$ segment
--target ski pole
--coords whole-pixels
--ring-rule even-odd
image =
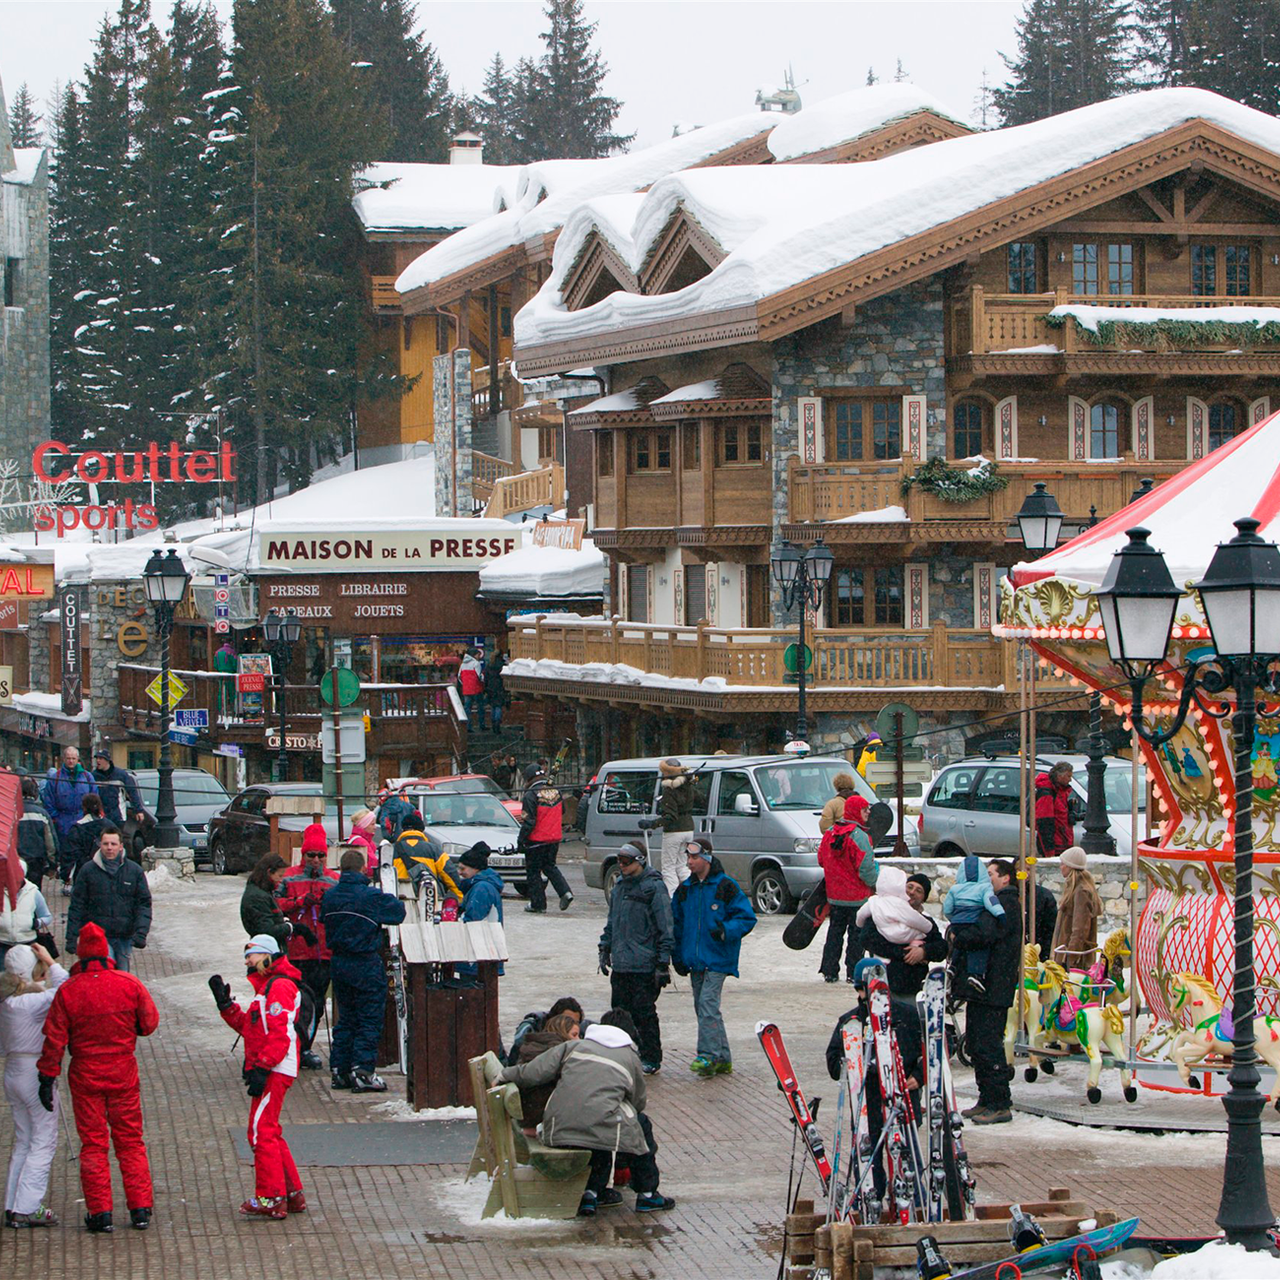
[[[848,1069],[847,1062],[841,1061],[841,1078],[838,1084],[837,1114],[833,1137],[832,1169],[828,1197],[828,1221],[834,1221],[834,1216],[838,1193],[838,1177],[840,1169],[840,1149],[843,1138],[843,1120],[846,1097],[848,1090]]]

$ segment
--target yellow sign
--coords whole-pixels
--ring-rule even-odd
[[[169,672],[169,697],[170,707],[175,705],[189,692],[188,687],[175,673]],[[162,704],[163,690],[161,676],[157,675],[144,691],[158,704]]]

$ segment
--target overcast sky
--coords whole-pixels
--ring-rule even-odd
[[[1004,70],[999,54],[1014,49],[1014,22],[1023,5],[1017,0],[781,0],[771,3],[706,0],[586,0],[586,15],[600,24],[596,38],[611,69],[606,89],[624,102],[620,131],[637,133],[637,146],[669,137],[674,122],[707,122],[751,110],[758,85],[779,83],[790,65],[804,101],[812,102],[862,84],[871,65],[882,79],[891,79],[900,57],[911,82],[933,93],[959,114],[969,116],[984,71],[998,84]],[[119,6],[95,0],[0,0],[0,76],[9,100],[24,79],[42,101],[58,83],[82,77],[95,32],[105,15]],[[479,92],[484,69],[495,51],[511,64],[521,55],[537,55],[543,21],[541,0],[419,0],[419,15],[428,39],[436,45],[455,89]],[[218,13],[229,20],[231,0],[217,0]],[[155,13],[166,15],[170,0],[152,0]]]

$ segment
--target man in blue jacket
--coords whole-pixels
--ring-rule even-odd
[[[81,766],[79,751],[73,745],[64,748],[60,767],[48,770],[42,793],[43,804],[55,824],[60,843],[67,840],[73,827],[85,813],[81,803],[86,794],[98,794],[98,787],[92,774]]]
[[[684,846],[690,877],[679,885],[672,899],[675,946],[672,965],[681,976],[690,975],[698,1025],[697,1054],[690,1069],[704,1077],[732,1073],[731,1054],[720,1006],[725,976],[737,976],[741,939],[755,927],[756,917],[749,901],[735,881],[725,875],[708,838],[697,836]]]
[[[401,924],[406,913],[403,901],[372,886],[363,873],[367,857],[362,849],[349,849],[341,857],[339,881],[320,899],[320,920],[324,927],[326,943],[332,951],[331,980],[338,1007],[338,1020],[333,1029],[331,1049],[331,1088],[363,1092],[385,1092],[387,1085],[375,1072],[377,1049],[384,1018],[388,983],[382,958],[383,926]]]

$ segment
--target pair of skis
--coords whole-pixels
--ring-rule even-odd
[[[756,1033],[778,1080],[779,1087],[787,1101],[795,1124],[812,1161],[824,1193],[829,1193],[832,1180],[832,1167],[812,1114],[798,1082],[780,1030],[773,1022],[760,1022],[756,1028]]]
[[[403,1074],[408,1074],[409,1048],[408,1007],[405,984],[405,968],[399,926],[387,925],[390,956],[389,967],[392,993],[396,1011],[399,1067]],[[438,892],[434,875],[423,875],[419,880],[417,887],[417,899],[420,921],[429,923],[434,919],[437,907]],[[394,862],[386,862],[379,867],[379,884],[383,892],[393,897],[399,897],[399,881]]]
[[[946,969],[940,966],[928,972],[920,998],[922,1008],[925,1042],[927,1117],[929,1124],[928,1198],[930,1221],[942,1221],[944,1199],[952,1220],[973,1217],[976,1181],[963,1142],[963,1120],[956,1102],[946,1041]]]

